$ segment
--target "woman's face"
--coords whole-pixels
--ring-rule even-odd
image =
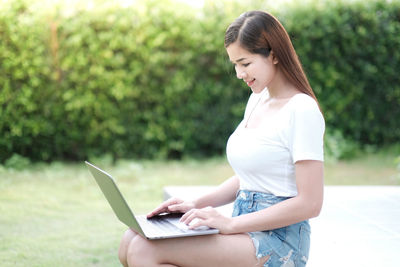
[[[277,60],[274,60],[273,53],[272,51],[268,57],[257,54],[252,53],[245,49],[244,50],[237,40],[226,48],[230,61],[235,65],[236,74],[238,79],[242,79],[251,89],[255,93],[259,93],[266,87],[272,86],[273,81],[276,74],[277,68],[276,66]]]

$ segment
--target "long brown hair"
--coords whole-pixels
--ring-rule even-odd
[[[275,17],[268,13],[261,11],[249,11],[241,15],[230,25],[226,31],[224,44],[226,49],[231,44],[237,41],[245,49],[252,53],[260,54],[267,57],[269,56],[271,49],[278,60],[278,66],[291,84],[292,84],[302,92],[312,97],[318,103],[315,95],[310,85],[287,32],[281,23]]]

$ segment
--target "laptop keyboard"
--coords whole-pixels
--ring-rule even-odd
[[[180,233],[185,232],[185,231],[178,228],[178,227],[164,219],[156,219],[158,218],[152,219],[147,219],[146,216],[137,216],[136,218],[141,226],[145,232],[150,232],[154,234],[176,233]]]

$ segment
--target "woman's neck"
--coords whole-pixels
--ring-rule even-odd
[[[269,95],[270,98],[279,99],[283,99],[290,98],[296,94],[300,93],[300,91],[287,80],[282,73],[283,72],[278,72],[274,79],[268,87],[268,91]]]

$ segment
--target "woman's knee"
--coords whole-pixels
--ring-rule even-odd
[[[119,249],[118,254],[120,262],[124,265],[122,266],[128,266],[127,259],[128,248],[130,243],[134,239],[137,234],[130,229],[128,229],[124,234],[121,240]]]
[[[146,239],[138,235],[136,237],[132,239],[128,247],[127,255],[126,257],[128,265],[128,266],[132,267],[133,266],[137,267],[144,266],[149,266],[154,265],[155,255],[158,253],[155,253],[155,249],[152,243]]]

